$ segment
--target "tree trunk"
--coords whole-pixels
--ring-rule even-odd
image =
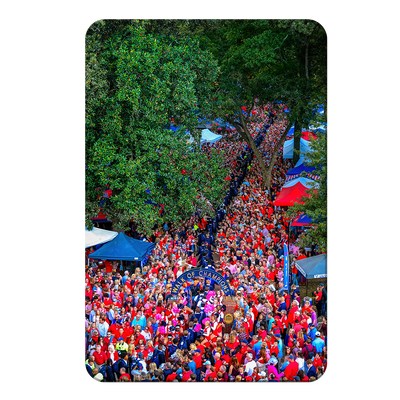
[[[294,142],[293,161],[294,165],[296,164],[300,157],[300,140],[301,138],[302,124],[298,117],[295,122],[294,138]],[[294,151],[297,150],[298,152]]]
[[[250,134],[249,132],[248,134],[241,136],[244,138],[251,148],[254,154],[254,155],[257,159],[260,166],[261,171],[262,175],[262,188],[264,189],[266,188],[265,184],[267,177],[267,169],[263,157]],[[249,137],[248,141],[245,137]],[[244,130],[248,129],[246,127]]]
[[[278,142],[273,151],[270,158],[269,165],[267,170],[267,174],[265,182],[265,187],[269,190],[271,185],[272,171],[276,161],[279,149],[281,148],[292,125],[292,121],[287,120],[287,126],[281,137]]]
[[[250,147],[253,152],[259,163],[262,175],[262,188],[264,189],[266,188],[267,170],[265,165],[265,161],[262,155],[255,144],[254,140],[251,135],[248,129],[247,124],[243,117],[242,110],[239,108],[240,125],[231,119],[231,120],[227,121],[236,128],[237,131],[243,139]]]

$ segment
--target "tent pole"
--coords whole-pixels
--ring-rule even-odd
[[[308,280],[306,277],[306,298],[308,295]]]

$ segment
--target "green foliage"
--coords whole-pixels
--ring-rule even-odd
[[[300,238],[300,246],[307,247],[318,243],[319,251],[324,252],[327,250],[327,134],[320,134],[318,139],[311,139],[310,147],[311,149],[306,155],[307,165],[317,168],[313,174],[320,176],[320,180],[316,181],[311,189],[306,192],[310,194],[310,197],[303,197],[304,204],[295,203],[288,211],[288,215],[293,218],[300,212],[304,212],[313,220],[311,228]],[[319,121],[312,121],[315,125],[319,125]],[[313,190],[317,190],[316,194]]]
[[[138,222],[140,230],[148,233],[154,224],[167,220],[177,223],[189,217],[197,204],[203,211],[208,208],[207,200],[215,207],[221,202],[226,190],[224,179],[228,172],[222,167],[222,157],[215,154],[209,159],[197,148],[191,148],[187,142],[186,130],[190,130],[196,140],[200,137],[194,128],[197,124],[196,108],[200,106],[206,110],[211,102],[211,92],[218,73],[217,63],[208,52],[201,50],[195,40],[185,37],[178,37],[153,28],[152,21],[98,21],[89,28],[86,37],[86,225],[91,226],[90,218],[97,216],[99,194],[108,187],[114,192],[103,210],[113,222],[114,229],[125,229],[131,217]],[[148,200],[165,205],[163,219],[159,215],[157,207],[144,202]],[[175,133],[164,129],[172,123],[181,128]],[[183,169],[191,174],[182,174]]]
[[[252,116],[250,112],[242,118],[240,107],[246,106],[249,111],[255,106],[255,98],[260,106],[277,101],[282,101],[292,110],[288,116],[288,125],[298,121],[306,125],[311,117],[313,108],[318,104],[324,103],[326,108],[326,35],[324,29],[317,22],[309,20],[219,20],[210,22],[207,28],[205,23],[197,25],[193,34],[204,48],[210,49],[219,63],[220,67],[211,114],[224,119],[236,127],[242,138],[252,147],[252,139],[246,130],[251,122]],[[263,176],[263,184],[270,181],[271,169],[266,170],[265,165],[259,154],[255,151]]]

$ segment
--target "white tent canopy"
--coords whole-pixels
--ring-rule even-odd
[[[90,232],[85,226],[85,248],[91,247],[96,245],[105,243],[110,241],[115,238],[118,234],[118,232],[115,232],[101,229],[94,227]]]
[[[284,159],[288,159],[293,158],[294,146],[294,138],[291,139],[284,142],[283,153],[283,157]],[[300,140],[300,156],[303,160],[304,158],[305,153],[310,150],[310,142],[302,138]]]
[[[218,135],[214,133],[208,129],[203,129],[202,132],[201,143],[207,142],[208,143],[214,143],[220,140],[223,137],[220,135]]]

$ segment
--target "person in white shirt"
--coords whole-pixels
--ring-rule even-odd
[[[146,341],[146,342],[152,338],[152,336],[149,330],[149,328],[147,325],[141,332],[141,336],[142,334]]]
[[[107,356],[108,356],[110,360],[111,358],[113,365],[117,359],[116,354],[118,357],[118,354],[115,349],[113,345],[111,343],[108,347],[108,352]]]
[[[247,362],[245,367],[245,371],[247,374],[247,376],[251,376],[253,373],[254,368],[257,366],[255,360],[254,362],[252,353],[248,352],[246,356]]]
[[[305,364],[302,352],[300,351],[298,351],[296,360],[294,360],[298,363],[299,367],[299,370],[301,370],[305,371],[305,367],[304,364]]]

